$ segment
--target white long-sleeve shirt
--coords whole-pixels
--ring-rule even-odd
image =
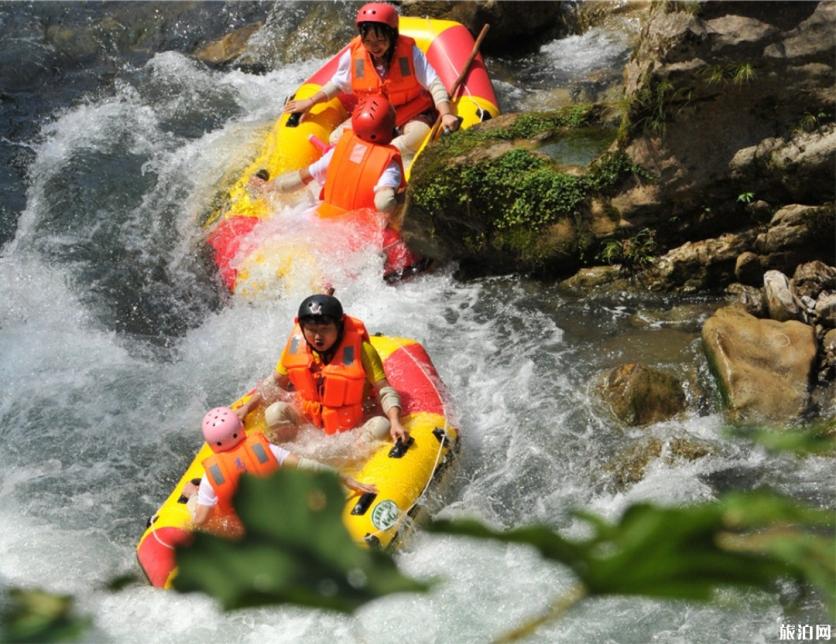
[[[413,45],[412,52],[412,58],[415,71],[415,77],[419,84],[430,92],[436,106],[445,101],[449,101],[449,97],[435,70],[429,62],[424,54],[417,46]],[[323,88],[326,95],[330,97],[334,95],[328,86],[332,86],[336,90],[347,93],[351,93],[351,78],[350,74],[351,58],[351,50],[347,49],[340,57],[337,70]],[[376,65],[375,69],[381,78],[385,78],[388,74],[388,69],[383,65]]]
[[[401,183],[402,175],[399,164],[393,160],[388,164],[375,185],[374,190],[375,193],[386,188],[390,188],[397,190]],[[308,171],[320,185],[324,185],[327,173],[327,169],[333,155],[335,147],[331,149],[315,162],[308,166]]]

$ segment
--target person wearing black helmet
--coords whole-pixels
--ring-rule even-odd
[[[407,439],[408,433],[400,421],[401,402],[398,394],[387,381],[380,357],[372,345],[363,322],[345,314],[339,300],[331,295],[315,294],[304,299],[300,306],[294,327],[273,373],[257,389],[255,396],[266,402],[276,399],[276,388],[294,392],[293,402],[277,401],[269,405],[265,411],[268,437],[276,443],[292,440],[300,426],[307,423],[317,426],[327,434],[334,434],[362,427],[361,433],[371,439],[382,439],[389,433],[394,441]],[[365,406],[371,392],[375,393],[385,416],[367,416]]]

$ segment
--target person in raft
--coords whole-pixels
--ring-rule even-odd
[[[252,406],[262,401],[269,404],[292,385],[295,394],[292,402],[276,401],[265,408],[266,433],[271,441],[280,443],[293,440],[302,424],[311,423],[330,435],[359,428],[360,436],[370,441],[391,437],[393,441],[406,441],[409,433],[400,422],[401,403],[399,395],[387,381],[380,356],[372,345],[363,321],[344,314],[340,301],[331,295],[315,294],[302,301],[295,324],[273,373],[259,385],[247,405]],[[365,408],[372,390],[375,394],[384,415],[368,415]]]
[[[443,130],[448,133],[458,129],[460,121],[453,112],[449,95],[434,69],[412,38],[398,34],[399,16],[395,7],[387,3],[367,3],[359,9],[356,19],[359,35],[353,39],[339,60],[336,73],[310,98],[289,101],[285,107],[284,112],[305,113],[318,103],[332,98],[339,92],[355,94],[361,97],[371,93],[384,93],[395,107],[398,136],[391,142],[406,157],[414,155],[439,113]],[[337,140],[341,129],[347,126],[347,120],[332,133],[332,143]]]
[[[190,497],[196,493],[196,503],[194,507],[193,526],[198,528],[207,524],[211,518],[225,519],[235,517],[232,500],[241,476],[245,472],[258,476],[267,476],[281,467],[290,467],[318,471],[334,471],[330,467],[313,460],[297,456],[282,448],[271,444],[261,433],[245,434],[243,423],[237,413],[228,407],[218,407],[207,412],[202,423],[203,436],[214,453],[202,462],[205,472],[196,489],[189,483],[183,494]],[[375,485],[362,484],[349,477],[342,476],[342,482],[348,488],[359,493],[375,493]],[[244,416],[250,407],[249,403],[246,408],[238,411]]]
[[[337,144],[316,161],[302,170],[284,173],[272,181],[267,181],[256,175],[250,178],[248,186],[254,191],[262,194],[270,191],[293,192],[315,179],[322,186],[320,213],[325,215],[363,208],[370,208],[391,215],[398,206],[397,194],[405,185],[401,156],[397,149],[389,144],[394,132],[395,115],[389,101],[381,95],[370,95],[358,104],[352,116],[352,129],[345,130]]]

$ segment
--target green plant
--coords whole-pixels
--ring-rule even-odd
[[[281,469],[269,478],[242,477],[234,502],[246,532],[242,538],[232,541],[198,531],[191,545],[177,548],[176,558],[179,569],[173,587],[180,592],[201,591],[218,599],[226,610],[262,605],[291,604],[351,612],[370,601],[394,592],[424,592],[430,585],[402,575],[389,554],[372,549],[362,549],[350,537],[341,519],[345,496],[336,476],[330,473],[312,473]]]
[[[625,271],[636,271],[647,267],[656,257],[658,249],[654,230],[647,228],[643,228],[635,235],[628,238],[607,240],[598,254],[597,258],[607,264],[620,263]]]
[[[731,64],[725,65],[713,65],[706,67],[702,74],[706,83],[710,85],[726,85],[730,84],[740,86],[748,84],[754,81],[758,75],[754,66],[747,62],[735,65]]]
[[[742,192],[737,197],[737,202],[745,204],[749,204],[753,201],[755,196],[753,192]]]
[[[513,640],[530,635],[542,624],[557,618],[582,599],[612,595],[628,595],[670,599],[709,600],[717,587],[746,587],[770,590],[779,579],[793,580],[801,589],[809,582],[824,594],[831,612],[836,616],[836,560],[832,557],[833,539],[823,528],[831,530],[836,523],[836,512],[803,506],[785,497],[764,491],[730,494],[716,501],[677,508],[665,508],[643,503],[630,506],[615,524],[581,511],[574,514],[589,526],[592,535],[584,539],[567,539],[545,526],[531,526],[500,532],[473,520],[437,521],[431,527],[431,531],[534,546],[546,559],[569,566],[579,581],[566,595],[556,599],[549,610],[509,632],[502,640]]]
[[[91,621],[90,617],[76,615],[74,611],[74,600],[71,596],[54,594],[35,589],[10,588],[5,591],[7,596],[0,614],[0,641],[20,643],[27,642],[48,642],[77,639],[89,628]]]
[[[638,90],[629,103],[619,136],[625,136],[630,132],[648,132],[661,135],[665,132],[667,123],[674,115],[689,105],[693,94],[692,90],[686,87],[677,88],[668,80],[656,81],[650,80]]]
[[[757,74],[753,66],[749,63],[743,63],[733,68],[731,74],[733,83],[739,86],[752,82],[757,76]]]

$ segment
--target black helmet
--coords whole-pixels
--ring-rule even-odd
[[[300,322],[323,323],[327,323],[332,322],[338,325],[343,321],[343,309],[341,304],[337,298],[329,295],[320,294],[316,294],[308,297],[301,302],[298,312],[298,318]]]

